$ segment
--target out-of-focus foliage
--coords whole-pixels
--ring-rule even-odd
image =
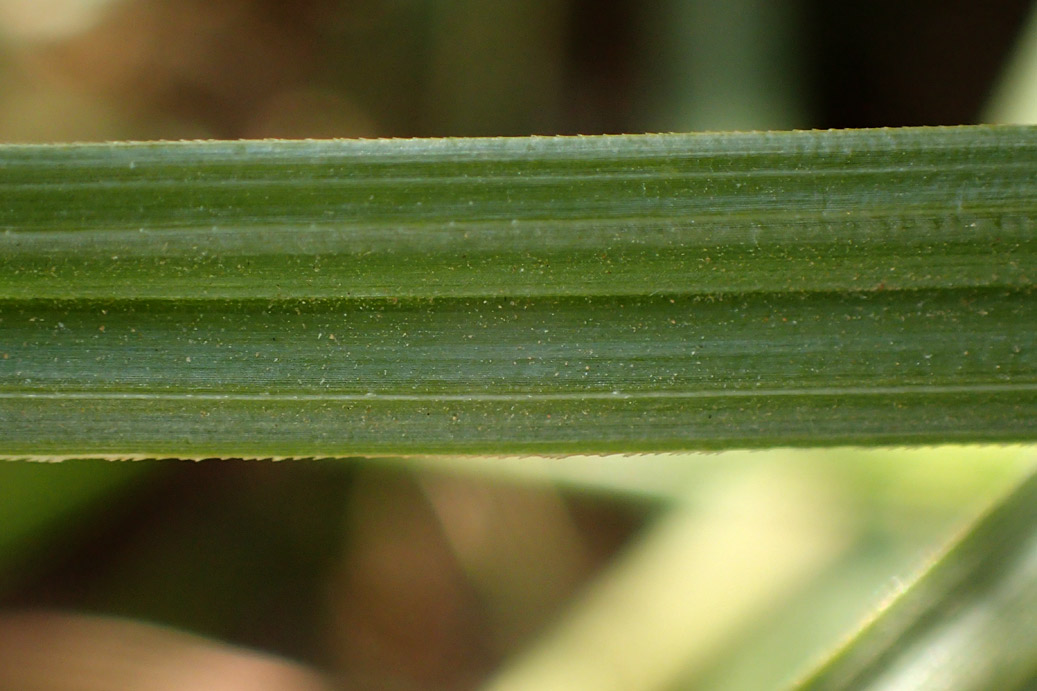
[[[671,0],[649,4],[623,0],[505,0],[489,3],[470,0],[251,0],[0,0],[0,141],[55,141],[112,139],[494,135],[849,126],[963,124],[973,123],[1029,5],[1028,0],[941,3],[850,0],[836,4],[819,0]]]

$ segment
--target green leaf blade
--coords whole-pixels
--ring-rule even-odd
[[[307,142],[263,142],[4,147],[0,157],[1,210],[0,297],[223,297],[252,298],[506,296],[701,294],[748,292],[1032,285],[1037,246],[1032,209],[1037,138],[1029,128],[989,127],[821,132],[509,139]]]
[[[925,443],[939,441],[1021,441],[1037,438],[1037,307],[1032,288],[1037,252],[1037,129],[988,127],[845,132],[376,142],[264,142],[0,148],[0,455],[11,457],[126,456],[304,456],[411,453],[628,452],[784,445]]]

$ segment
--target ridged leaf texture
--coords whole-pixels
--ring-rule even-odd
[[[1037,255],[1037,128],[963,127],[854,131],[493,139],[214,142],[0,147],[0,457],[278,457],[416,453],[631,452],[759,446],[1032,440],[1037,437],[1037,307],[1033,285]]]

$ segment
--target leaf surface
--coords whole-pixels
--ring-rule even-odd
[[[0,147],[0,455],[8,457],[295,456],[419,453],[625,452],[765,446],[1031,440],[1037,437],[1037,306],[1032,289],[1037,257],[1037,129],[1020,126],[855,131],[505,139],[293,142],[228,142]]]

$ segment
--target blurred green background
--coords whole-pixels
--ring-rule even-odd
[[[4,626],[16,612],[80,613],[155,624],[204,636],[201,646],[223,642],[279,655],[324,673],[337,688],[416,689],[770,689],[787,682],[901,586],[973,516],[1037,462],[1034,447],[945,448],[916,450],[828,450],[566,459],[452,459],[24,464],[0,463],[0,665],[25,626]],[[1030,2],[942,0],[659,0],[655,2],[567,0],[296,0],[0,0],[0,143],[130,139],[466,136],[960,124],[978,122],[1023,26]],[[120,688],[160,688],[137,683],[130,655],[105,662]],[[84,643],[73,634],[52,653],[72,658]],[[52,658],[58,671],[52,688],[79,688]],[[310,688],[285,681],[277,689]]]

